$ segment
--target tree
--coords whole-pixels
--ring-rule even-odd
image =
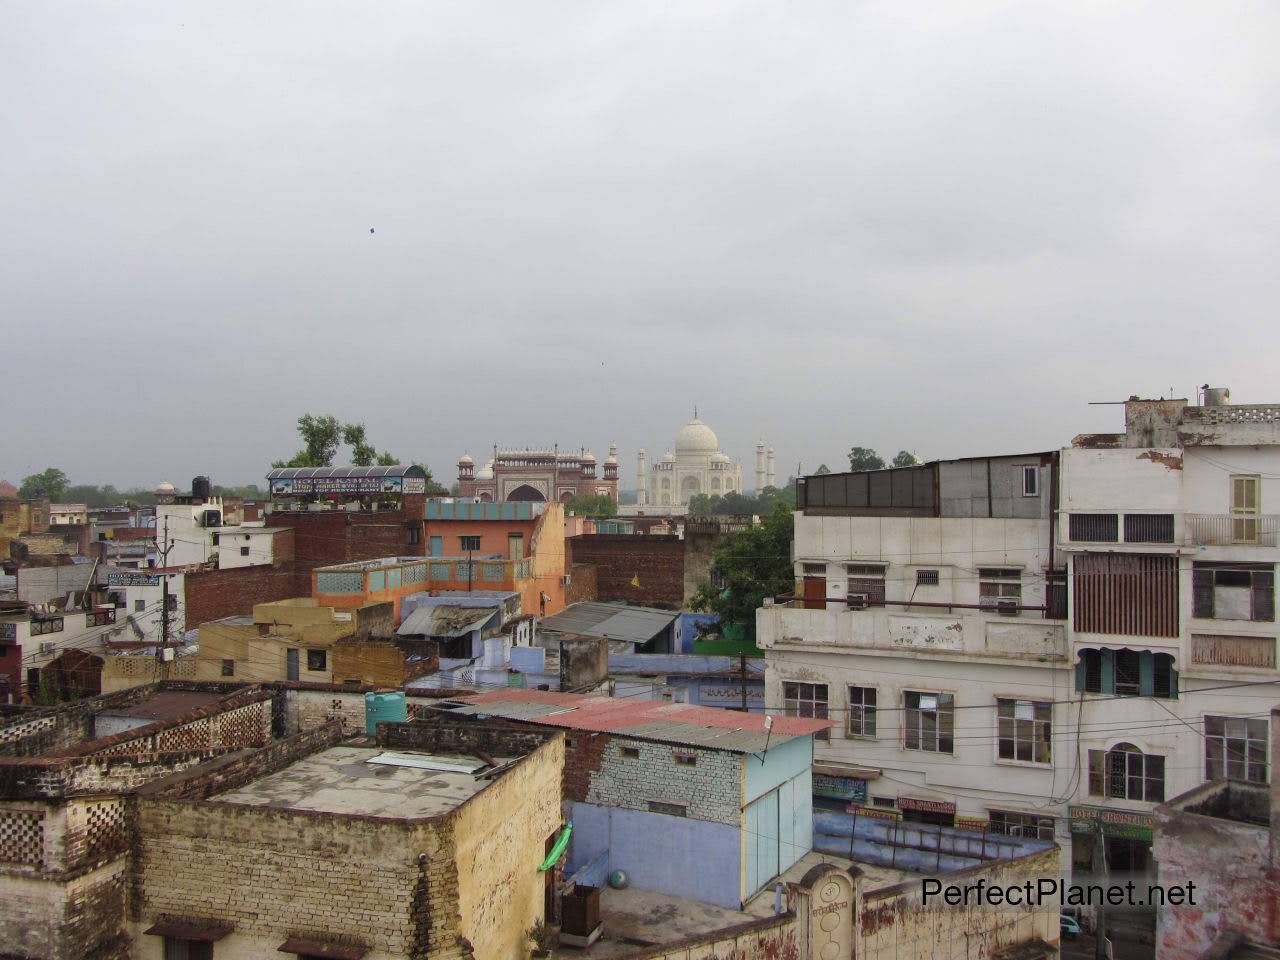
[[[791,552],[793,529],[793,511],[780,501],[759,525],[728,535],[714,551],[712,568],[725,585],[718,589],[707,583],[701,585],[692,602],[693,609],[719,613],[723,624],[744,624],[749,635],[754,635],[755,611],[762,606],[765,597],[791,593],[795,586]]]
[[[61,500],[69,485],[68,477],[61,469],[50,467],[38,474],[30,475],[23,479],[19,491],[19,497],[26,499],[32,499],[46,497],[56,502]]]
[[[342,427],[343,442],[352,448],[351,461],[353,465],[365,467],[372,465],[377,455],[376,450],[367,442],[365,424],[348,424]]]
[[[918,465],[922,462],[912,453],[902,449],[892,460],[892,466],[897,467],[906,467]]]
[[[310,413],[298,417],[297,428],[305,447],[287,461],[275,461],[272,467],[330,467],[342,438],[342,428],[336,418],[329,416],[314,417]]]
[[[885,468],[885,461],[873,449],[859,446],[853,446],[848,455],[851,471],[879,470]]]
[[[605,494],[596,495],[581,495],[572,497],[566,504],[566,510],[571,511],[574,515],[586,517],[606,518],[616,516],[617,512],[617,507],[612,498]]]
[[[383,452],[377,456],[376,461],[377,465],[383,466],[400,465],[400,460],[389,452]],[[430,474],[428,470],[428,482],[430,479]]]

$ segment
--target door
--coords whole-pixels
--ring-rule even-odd
[[[287,680],[292,681],[299,681],[299,649],[290,647],[287,651]]]
[[[1258,516],[1260,512],[1260,476],[1242,475],[1232,475],[1231,480],[1231,507],[1232,543],[1258,543]]]
[[[522,533],[513,533],[508,535],[509,555],[508,560],[518,561],[524,559],[524,541]]]
[[[433,557],[440,557],[444,555],[443,540],[443,536],[431,536],[429,543],[429,555]]]
[[[803,582],[804,591],[803,596],[803,605],[805,609],[826,609],[826,578],[822,576],[805,576]]]

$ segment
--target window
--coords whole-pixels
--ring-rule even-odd
[[[1039,495],[1039,466],[1026,465],[1022,467],[1023,481],[1023,497],[1035,497]]]
[[[1257,543],[1259,530],[1258,516],[1260,512],[1260,475],[1232,475],[1230,479],[1231,487],[1231,511],[1232,543]]]
[[[1168,654],[1145,651],[1102,649],[1082,649],[1076,669],[1076,691],[1119,696],[1137,696],[1176,699],[1178,691],[1177,674],[1173,667],[1173,657]]]
[[[979,602],[982,607],[996,610],[1005,615],[1016,616],[1021,602],[1022,589],[1021,570],[1014,568],[979,568]]]
[[[621,756],[628,759],[638,759],[640,755],[640,752],[638,748],[626,747],[621,747],[620,750]]]
[[[212,545],[217,546],[220,544],[220,533],[212,533]]]
[[[849,710],[847,721],[847,734],[852,737],[874,738],[876,734],[876,712],[877,692],[875,688],[867,687],[849,686],[848,691]]]
[[[678,751],[673,753],[673,759],[677,765],[688,766],[696,766],[697,762],[697,758],[696,754]]]
[[[1174,543],[1174,518],[1172,514],[1124,514],[1124,541],[1131,543]]]
[[[176,611],[178,604],[178,594],[166,593],[165,596],[165,607],[171,612]]]
[[[954,700],[952,695],[944,693],[930,693],[907,691],[904,695],[904,749],[946,753],[952,753],[954,749]]]
[[[1164,757],[1144,754],[1133,744],[1121,743],[1107,751],[1089,750],[1089,791],[1090,795],[1149,802],[1164,802]]]
[[[684,817],[688,814],[686,805],[657,801],[648,801],[647,805],[649,812],[673,816]]]
[[[787,715],[811,718],[825,719],[828,715],[828,696],[827,685],[787,681],[783,683],[784,707]],[[829,730],[825,729],[814,735],[816,740],[829,740]]]
[[[989,815],[990,832],[1001,835],[1049,840],[1054,838],[1054,818],[1015,812],[992,810]]]
[[[1275,620],[1274,591],[1274,569],[1272,565],[1255,565],[1251,564],[1223,565],[1196,563],[1193,567],[1193,616],[1199,618],[1261,621],[1270,622]]]
[[[421,527],[417,524],[413,524],[408,527],[407,534],[407,543],[410,545],[417,545],[421,543],[421,538],[422,534]]]
[[[325,671],[327,668],[327,652],[323,649],[307,649],[307,669],[311,671]]]
[[[1039,763],[1051,763],[1051,703],[1045,702],[1001,698],[997,700],[998,734],[998,755],[1000,759]]]
[[[145,609],[146,605],[144,599],[136,599],[134,605],[134,613],[142,613]]]
[[[478,552],[481,548],[480,542],[481,540],[480,536],[460,536],[460,549],[464,552]]]
[[[225,677],[230,677],[234,676],[235,670],[235,664],[233,659],[223,659],[221,663],[221,675]]]
[[[825,576],[826,572],[826,565],[818,563],[803,563],[802,568],[804,576]]]
[[[246,557],[250,555],[250,546],[242,546],[239,551],[241,556],[245,556]]]
[[[1073,513],[1068,517],[1069,539],[1076,542],[1117,542],[1119,533],[1118,514],[1095,514]]]
[[[939,571],[935,569],[918,569],[916,572],[916,582],[917,586],[934,586],[940,584]]]
[[[213,943],[200,940],[192,940],[170,937],[164,937],[164,960],[213,960]]]
[[[565,737],[565,749],[573,749],[575,744],[574,738],[569,737]]]
[[[1206,715],[1204,719],[1205,759],[1205,780],[1233,779],[1262,783],[1268,783],[1268,739],[1266,718],[1237,718]]]
[[[896,798],[888,797],[871,797],[873,807],[885,809],[892,809],[896,808]]]
[[[851,600],[859,596],[865,596],[868,603],[884,605],[885,597],[885,576],[886,566],[882,564],[847,564],[846,571],[848,576],[847,593]]]

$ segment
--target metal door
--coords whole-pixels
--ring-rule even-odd
[[[299,649],[290,647],[287,651],[287,680],[292,681],[299,681]]]
[[[826,609],[826,577],[805,576],[803,581],[804,589],[804,609]]]

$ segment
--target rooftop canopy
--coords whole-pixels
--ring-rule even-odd
[[[426,490],[427,474],[422,467],[410,464],[385,466],[309,467],[275,468],[267,476],[273,497],[320,495],[340,496],[349,495],[381,495],[424,494]]]

